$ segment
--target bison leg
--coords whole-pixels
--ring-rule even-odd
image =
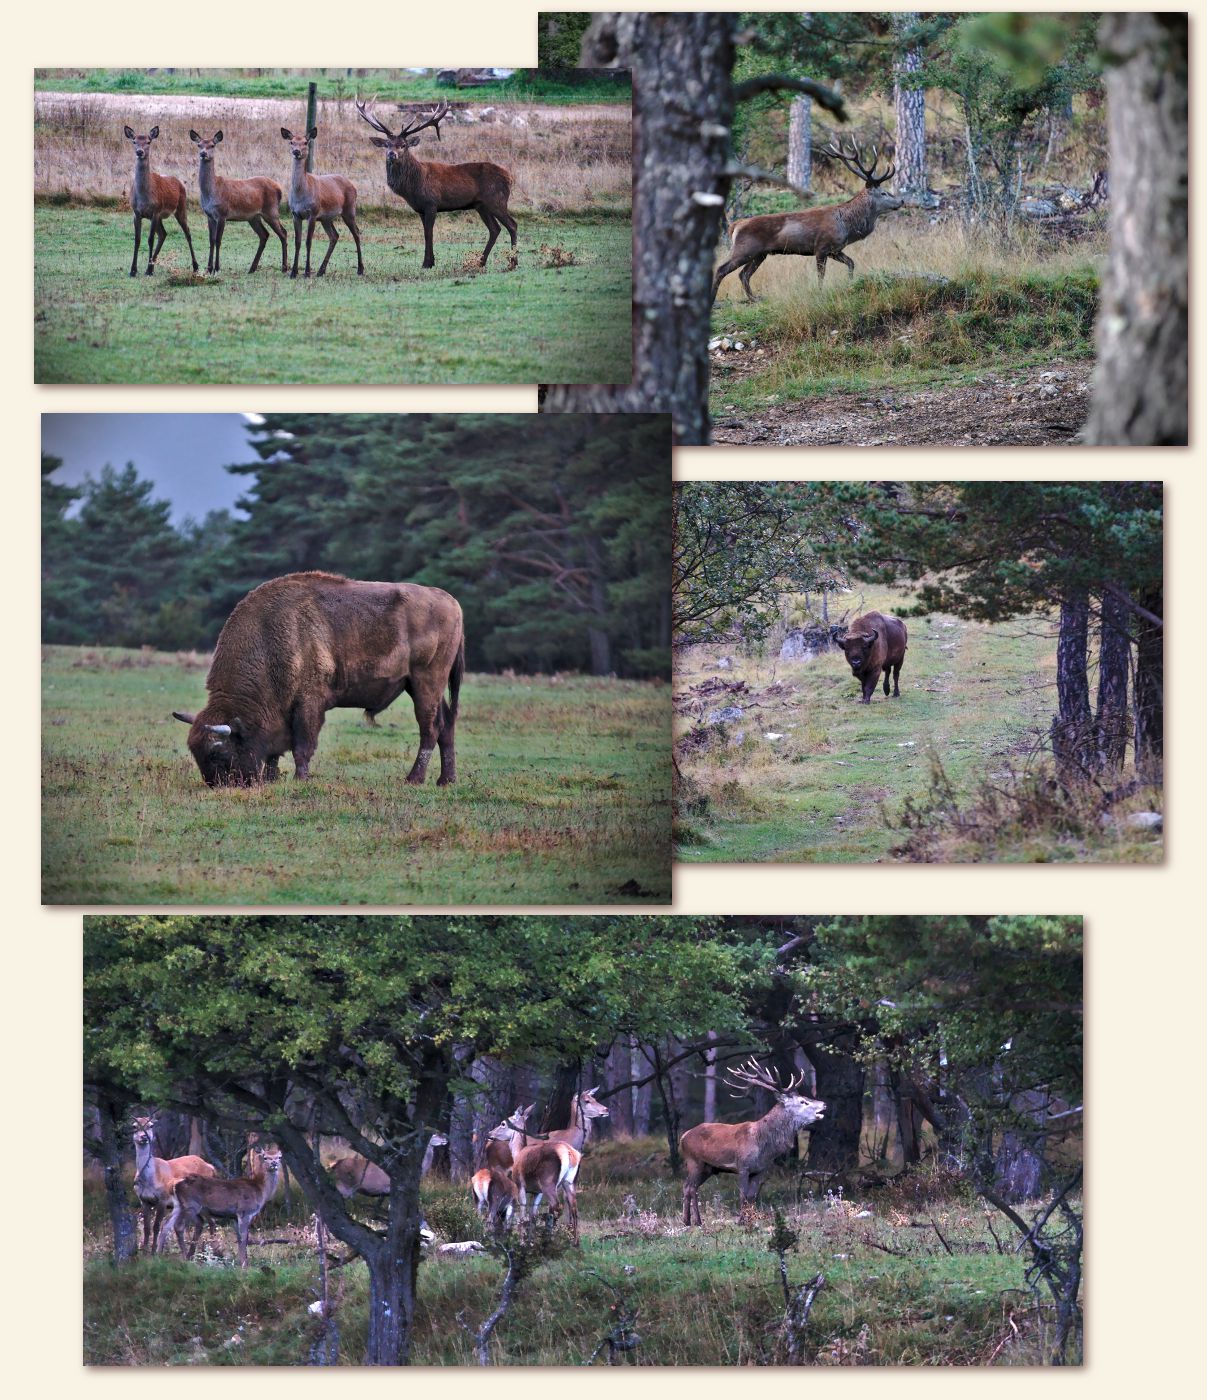
[[[880,676],[879,667],[877,669],[864,678],[862,684],[862,703],[866,704],[870,704],[878,683]]]
[[[278,780],[279,776],[279,756],[273,756],[266,759],[264,778],[265,782],[273,782]]]
[[[886,699],[890,694],[890,687],[892,667],[891,663],[884,668],[883,677],[883,689]]]
[[[900,693],[899,690],[899,679],[902,662],[898,660],[893,667],[893,696],[899,698]]]
[[[419,753],[405,781],[416,786],[423,784],[431,757],[440,741],[442,709],[444,705],[441,686],[427,675],[419,679],[412,678],[410,685],[420,737]],[[442,781],[444,777],[444,749],[442,744]]]
[[[309,776],[309,766],[317,747],[319,735],[324,721],[323,711],[309,712],[299,708],[294,711],[291,724],[292,734],[291,746],[295,765],[295,778],[306,780]]]
[[[456,779],[455,749],[455,729],[456,719],[447,702],[441,698],[440,707],[440,730],[438,742],[440,751],[441,767],[438,785],[442,786],[454,783]]]

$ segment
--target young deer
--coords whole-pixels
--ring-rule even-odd
[[[317,273],[320,278],[324,274],[339,236],[335,226],[336,219],[341,217],[351,232],[356,246],[358,275],[365,274],[360,235],[356,219],[357,189],[351,181],[340,175],[319,176],[307,173],[305,167],[310,143],[317,135],[317,125],[306,134],[296,137],[285,127],[280,128],[282,137],[289,142],[293,161],[290,191],[290,209],[293,216],[295,236],[295,253],[291,277],[297,278],[303,219],[307,221],[305,277],[310,277],[311,247],[316,222],[321,223],[329,239],[328,249]]]
[[[503,1120],[486,1136],[485,1165],[471,1176],[471,1190],[478,1215],[489,1220],[498,1232],[502,1223],[509,1227],[519,1190],[511,1176],[513,1123],[520,1147],[526,1143],[525,1128],[527,1119],[535,1107],[534,1103],[527,1108],[517,1107],[508,1119]]]
[[[390,1194],[390,1177],[383,1169],[360,1154],[352,1154],[336,1161],[329,1170],[337,1190],[346,1200],[357,1194],[373,1197],[382,1197]],[[421,1177],[427,1174],[431,1167],[435,1149],[447,1145],[448,1139],[442,1134],[433,1132],[427,1145],[421,1167]]]
[[[203,1219],[231,1219],[235,1222],[240,1268],[247,1268],[247,1242],[250,1225],[275,1194],[280,1182],[281,1150],[256,1148],[251,1151],[254,1162],[246,1176],[231,1179],[221,1178],[206,1179],[194,1175],[177,1183],[175,1210],[161,1231],[161,1243],[170,1231],[175,1233],[183,1256],[192,1260],[201,1231]],[[186,1253],[185,1232],[188,1225],[194,1226],[193,1238]]]
[[[685,1170],[683,1193],[683,1224],[702,1225],[698,1197],[699,1186],[713,1174],[730,1173],[738,1175],[740,1215],[754,1211],[763,1177],[776,1159],[791,1150],[799,1130],[821,1120],[826,1104],[796,1092],[805,1075],[794,1076],[785,1086],[752,1058],[747,1066],[729,1072],[725,1081],[740,1094],[750,1085],[774,1094],[777,1103],[759,1120],[731,1124],[706,1122],[689,1129],[680,1139],[680,1150]]]
[[[714,302],[722,280],[736,269],[748,301],[756,300],[750,286],[751,277],[769,255],[788,254],[815,256],[819,283],[823,282],[827,260],[832,258],[844,264],[853,277],[854,263],[842,250],[850,244],[866,238],[874,230],[879,214],[900,209],[904,199],[879,188],[895,174],[895,166],[879,177],[874,174],[879,155],[873,146],[870,166],[865,163],[857,146],[850,151],[830,146],[821,153],[840,161],[853,173],[865,181],[865,188],[850,200],[840,205],[788,213],[756,216],[735,222],[730,229],[731,257],[715,272],[712,297]]]
[[[136,135],[130,126],[126,124],[123,135],[135,145],[135,173],[130,198],[134,216],[134,250],[129,276],[136,276],[143,218],[149,219],[147,275],[153,274],[158,255],[166,236],[165,219],[173,214],[187,239],[194,274],[199,270],[187,221],[187,200],[183,184],[174,177],[154,175],[151,170],[151,143],[159,136],[159,127],[155,125],[147,135]]]
[[[204,140],[195,130],[190,130],[190,139],[198,146],[200,201],[209,223],[209,253],[206,273],[217,273],[220,269],[220,247],[226,222],[247,221],[260,240],[248,273],[256,272],[269,236],[265,222],[281,240],[283,273],[288,271],[288,239],[280,219],[280,207],[284,192],[278,183],[264,176],[238,180],[219,177],[216,171],[215,150],[224,137],[219,129],[211,140]]]
[[[160,1229],[167,1211],[175,1206],[175,1190],[179,1181],[190,1175],[212,1178],[217,1176],[216,1168],[199,1156],[191,1155],[168,1159],[156,1156],[154,1136],[155,1120],[152,1116],[132,1119],[133,1139],[136,1152],[135,1194],[140,1202],[143,1222],[143,1252],[155,1251],[158,1246]]]
[[[371,138],[373,144],[386,150],[388,188],[405,200],[421,217],[425,241],[424,269],[434,268],[433,231],[436,213],[467,209],[476,209],[488,229],[488,239],[480,261],[484,267],[502,226],[509,231],[513,251],[517,244],[517,224],[507,209],[512,182],[509,170],[494,163],[480,162],[451,164],[418,160],[409,149],[418,143],[417,133],[431,126],[440,140],[439,123],[447,116],[450,106],[446,102],[425,118],[415,118],[395,134],[368,112],[365,103],[356,102],[362,118],[386,139]]]

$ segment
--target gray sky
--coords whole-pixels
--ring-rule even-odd
[[[97,476],[107,463],[120,470],[133,461],[139,475],[155,482],[155,497],[171,501],[174,523],[190,516],[200,521],[209,509],[231,508],[253,479],[226,473],[225,465],[256,460],[247,434],[248,418],[256,415],[209,413],[187,414],[51,413],[42,415],[42,452],[64,459],[54,481],[75,485],[88,476]]]

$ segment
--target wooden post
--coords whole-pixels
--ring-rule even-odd
[[[306,127],[308,135],[316,126],[317,107],[317,92],[316,83],[312,81],[308,85]],[[308,174],[313,172],[314,157],[313,139],[309,139],[305,170]]]

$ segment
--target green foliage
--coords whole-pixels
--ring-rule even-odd
[[[325,278],[291,281],[274,267],[275,239],[255,277],[245,275],[255,242],[241,225],[226,234],[219,277],[192,276],[183,235],[172,221],[155,276],[129,279],[133,224],[127,211],[36,205],[34,213],[37,246],[35,376],[40,383],[278,383],[287,384],[627,382],[631,375],[631,228],[628,210],[593,210],[582,217],[520,215],[519,266],[508,272],[506,250],[498,244],[484,272],[476,264],[485,242],[483,226],[476,213],[441,215],[436,234],[437,268],[422,271],[422,224],[410,211],[376,210],[361,219],[366,275],[357,277],[352,240],[345,229]],[[535,249],[543,242],[568,246],[578,256],[574,267],[540,267]],[[206,224],[194,211],[190,222],[195,250],[205,266]]]
[[[564,70],[578,69],[580,62],[582,39],[593,17],[590,12],[549,12],[541,10],[538,23],[538,63],[540,71],[548,71],[551,78],[560,76]]]
[[[352,577],[405,580],[444,587],[459,598],[465,613],[469,667],[544,672],[570,670],[643,677],[669,672],[669,639],[665,605],[669,420],[648,414],[605,419],[580,416],[315,414],[272,414],[250,430],[255,461],[229,468],[249,482],[238,520],[222,511],[173,531],[167,502],[151,500],[152,484],[138,479],[133,465],[84,484],[79,516],[65,517],[70,500],[44,471],[47,525],[43,635],[46,642],[208,649],[239,597],[266,579],[297,570],[325,569]]]

